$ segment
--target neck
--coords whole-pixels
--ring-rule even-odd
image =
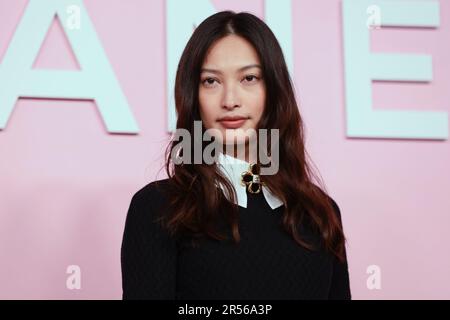
[[[250,148],[248,142],[246,142],[244,146],[244,144],[224,145],[223,148],[223,153],[229,156],[245,161],[249,163],[256,163],[257,161],[257,155],[256,151],[257,149],[256,147]]]

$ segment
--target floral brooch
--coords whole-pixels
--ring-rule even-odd
[[[246,186],[247,186],[247,190],[251,193],[256,194],[260,192],[264,183],[265,182],[261,182],[260,177],[260,173],[259,166],[256,164],[250,164],[249,169],[241,174],[241,185]]]

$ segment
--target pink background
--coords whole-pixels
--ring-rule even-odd
[[[35,99],[19,99],[5,130],[0,131],[0,298],[5,299],[121,299],[120,248],[125,217],[132,195],[148,182],[165,177],[163,171],[158,172],[163,164],[163,152],[168,136],[166,132],[166,99],[165,6],[163,0],[84,0],[88,12],[140,128],[139,135],[107,134],[94,102]],[[348,139],[345,135],[344,83],[340,0],[294,0],[292,9],[294,34],[294,76],[300,107],[307,129],[307,147],[326,184],[329,192],[340,206],[347,236],[351,286],[354,299],[450,299],[450,141],[367,139]],[[450,111],[450,1],[442,0],[441,5],[441,26],[437,29],[388,29],[372,31],[372,51],[432,54],[434,78],[432,84],[410,84],[374,83],[374,108],[390,106],[407,109]],[[35,68],[76,69],[77,63],[59,24],[54,23],[35,64]],[[0,62],[26,6],[27,0],[0,0]],[[260,17],[264,17],[262,1],[214,0],[217,10],[251,11]],[[66,289],[66,268],[70,265],[81,266],[81,290]],[[366,285],[368,265],[378,265],[381,269],[381,290],[369,290]]]

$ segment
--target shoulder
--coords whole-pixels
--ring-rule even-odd
[[[137,266],[136,263],[143,263],[142,267],[150,265],[149,252],[160,252],[157,250],[170,250],[174,249],[171,235],[161,222],[161,218],[167,211],[162,205],[164,201],[162,189],[168,181],[160,180],[149,183],[135,192],[131,200],[126,217],[124,227],[121,253],[123,262],[132,270]],[[161,257],[157,255],[156,258]]]
[[[334,210],[334,211],[340,222],[341,220],[341,213],[340,208],[336,201],[327,193],[321,188],[315,184],[313,182],[313,188],[316,188],[316,190],[325,196],[331,204]]]
[[[166,201],[168,201],[165,191],[167,190],[169,179],[165,179],[161,180],[158,180],[151,182],[144,186],[134,193],[131,199],[130,208],[130,212],[158,212],[162,210],[166,204]]]
[[[339,207],[335,200],[330,196],[327,197],[330,199],[330,200],[333,207],[335,213],[339,220],[341,221],[342,217],[341,219],[341,212]]]
[[[164,197],[165,191],[167,190],[169,179],[163,179],[161,180],[157,180],[149,183],[140,189],[133,195],[132,200],[141,203],[151,201],[155,201]]]

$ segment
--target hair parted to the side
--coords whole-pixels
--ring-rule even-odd
[[[345,259],[345,241],[339,209],[334,201],[327,195],[323,182],[313,171],[309,156],[305,148],[305,140],[303,122],[299,112],[291,80],[281,48],[274,34],[264,22],[253,14],[245,12],[221,11],[209,17],[196,27],[183,52],[178,65],[175,86],[175,100],[177,116],[176,129],[187,129],[194,138],[194,121],[200,121],[199,96],[200,71],[208,50],[217,40],[232,34],[242,37],[252,44],[259,56],[266,89],[266,98],[264,111],[257,129],[279,129],[279,171],[264,181],[269,190],[284,202],[285,206],[282,221],[283,228],[300,245],[311,250],[316,249],[313,245],[305,241],[298,232],[300,223],[306,223],[320,234],[324,247],[341,261]],[[239,215],[238,206],[225,198],[222,190],[215,186],[215,181],[219,182],[234,202],[237,197],[230,181],[221,174],[216,164],[174,164],[171,154],[179,141],[171,140],[165,151],[165,167],[169,180],[167,191],[169,201],[168,213],[162,217],[163,224],[172,235],[189,234],[192,240],[207,236],[219,240],[228,239],[215,228],[218,218],[225,218],[231,229],[231,233],[235,243],[239,244],[240,238],[238,225]],[[202,126],[203,133],[206,129]],[[203,141],[202,148],[206,145]]]

